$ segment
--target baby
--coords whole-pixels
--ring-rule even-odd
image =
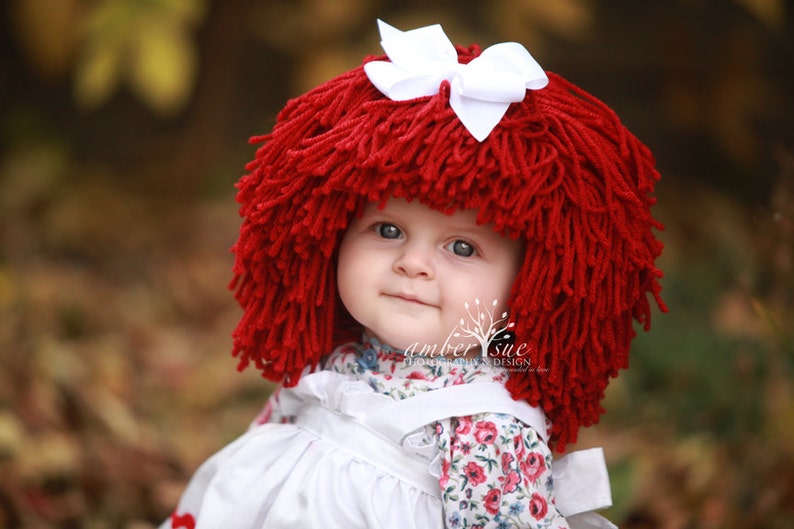
[[[663,247],[652,232],[662,227],[650,214],[657,175],[652,156],[603,103],[553,73],[544,72],[523,47],[511,42],[487,48],[454,48],[438,25],[403,32],[379,23],[385,53],[287,103],[272,133],[253,140],[263,144],[237,187],[244,222],[236,245],[234,290],[245,312],[233,336],[240,369],[252,363],[268,378],[281,383],[248,432],[207,461],[194,476],[165,528],[384,527],[615,527],[594,512],[612,503],[601,449],[574,452],[553,460],[551,447],[560,451],[603,412],[599,402],[610,378],[627,366],[634,320],[650,327],[650,295],[664,311],[655,262]]]

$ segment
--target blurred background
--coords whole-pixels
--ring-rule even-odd
[[[609,386],[602,423],[583,432],[577,447],[605,446],[616,505],[606,514],[623,528],[794,528],[794,402],[792,392],[794,349],[794,43],[792,4],[783,0],[245,0],[5,0],[0,9],[0,528],[151,528],[170,513],[190,474],[207,456],[241,433],[263,404],[271,387],[252,370],[237,373],[229,336],[240,314],[227,288],[238,221],[233,185],[254,153],[247,137],[269,130],[285,100],[359,63],[365,54],[380,54],[376,17],[405,30],[439,21],[456,44],[522,41],[544,67],[557,72],[606,101],[654,152],[662,175],[656,214],[665,224],[664,293],[671,312],[655,315],[652,331],[637,338],[631,368]]]

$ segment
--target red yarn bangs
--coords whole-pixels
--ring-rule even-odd
[[[600,402],[610,378],[627,366],[634,319],[649,329],[652,297],[661,310],[666,309],[659,295],[661,273],[653,263],[663,248],[652,231],[663,227],[650,214],[653,188],[659,177],[650,151],[631,134],[606,105],[552,72],[545,89],[528,91],[523,103],[511,104],[506,115],[482,144],[472,137],[449,107],[447,82],[437,95],[404,102],[391,101],[376,90],[360,66],[287,103],[271,134],[251,139],[262,144],[237,187],[243,222],[237,243],[232,288],[245,313],[232,336],[240,370],[252,363],[269,379],[295,384],[305,368],[314,365],[335,346],[358,336],[337,298],[334,255],[351,215],[366,201],[383,202],[392,196],[418,200],[430,207],[447,213],[460,208],[478,209],[478,221],[526,242],[527,253],[514,285],[510,304],[516,343],[527,343],[533,370],[511,372],[508,387],[514,397],[542,407],[552,422],[551,441],[559,450],[575,440],[579,428],[596,422],[603,411]],[[459,49],[460,62],[469,62],[480,51]]]

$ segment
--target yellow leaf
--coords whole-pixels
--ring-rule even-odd
[[[0,410],[0,456],[14,455],[21,451],[25,444],[25,434],[24,427],[20,420],[11,413],[7,411]]]
[[[123,47],[117,45],[95,44],[87,45],[84,53],[80,55],[75,70],[75,97],[79,105],[91,109],[95,108],[104,103],[115,90],[119,81],[123,55]]]
[[[25,450],[21,451],[16,460],[21,475],[27,480],[39,478],[43,476],[71,476],[77,474],[81,461],[81,448],[77,437],[66,433],[50,431],[26,438],[25,443]]]
[[[149,19],[131,44],[131,55],[127,70],[128,81],[133,92],[151,108],[161,115],[170,115],[176,113],[187,103],[194,81],[196,66],[196,50],[184,27],[180,24],[171,24]]]

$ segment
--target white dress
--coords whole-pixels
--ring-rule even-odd
[[[514,401],[501,383],[481,382],[444,387],[399,400],[377,392],[363,380],[351,375],[328,370],[304,375],[295,388],[282,388],[279,394],[280,413],[297,418],[290,424],[265,423],[254,427],[203,464],[190,481],[173,516],[160,529],[263,528],[322,528],[326,529],[385,528],[442,529],[445,525],[439,480],[440,466],[438,445],[428,437],[425,426],[450,417],[461,417],[488,412],[513,416],[546,437],[546,421],[542,412],[521,401]],[[555,461],[556,508],[565,515],[570,527],[615,527],[591,511],[609,505],[609,486],[602,454],[598,449],[573,453]],[[564,479],[573,474],[577,480]]]

